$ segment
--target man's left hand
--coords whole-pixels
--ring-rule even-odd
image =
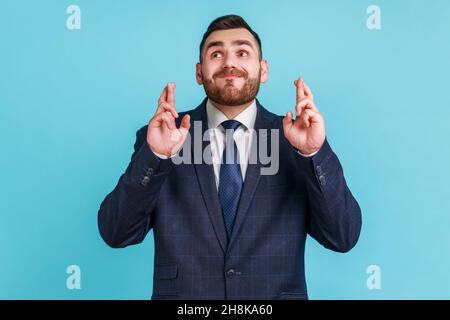
[[[283,120],[284,135],[293,147],[303,154],[311,154],[319,150],[324,143],[326,134],[324,120],[322,115],[317,108],[314,102],[313,95],[309,87],[304,83],[302,77],[294,81],[294,85],[296,86],[296,116],[294,121],[290,110],[289,110]]]

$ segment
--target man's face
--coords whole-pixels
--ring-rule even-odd
[[[267,61],[260,59],[259,47],[253,35],[247,30],[243,28],[215,31],[206,40],[202,52],[202,62],[197,65],[196,76],[198,84],[203,84],[206,93],[209,99],[219,104],[229,106],[238,106],[252,101],[256,96],[258,92],[260,83],[267,81],[268,70],[267,65]]]

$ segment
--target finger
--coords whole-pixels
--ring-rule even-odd
[[[311,100],[315,100],[314,99],[312,92],[309,87],[306,83],[303,84],[305,91],[304,89],[306,96],[307,98],[308,96]]]
[[[173,130],[176,129],[175,120],[175,119],[171,113],[172,112],[167,111],[163,113],[162,114],[162,118],[165,123],[169,129]]]
[[[166,111],[165,110],[165,109],[161,107],[161,104],[167,102],[167,85],[163,90],[158,100],[158,106],[155,114],[159,114]]]
[[[174,118],[170,112],[166,111],[159,114],[154,117],[154,121],[151,121],[151,127],[159,127],[164,124],[171,130],[176,129],[175,122]]]
[[[288,132],[291,128],[293,126],[292,117],[292,112],[289,110],[286,114],[282,121],[284,132]]]
[[[173,106],[174,108],[175,106],[175,100],[174,95],[175,83],[168,83],[167,88],[168,88],[167,93],[167,102]]]
[[[173,148],[172,153],[173,154],[177,152],[180,146],[181,145],[179,144],[184,142],[189,131],[190,125],[190,116],[187,114],[182,118],[179,129],[171,131],[170,141],[177,143]]]
[[[162,102],[159,106],[158,109],[160,109],[164,111],[169,111],[174,116],[172,117],[178,118],[179,116],[177,112],[173,106],[173,105],[170,104],[166,102]]]
[[[294,82],[296,86],[296,104],[298,104],[302,98],[303,99],[305,97],[303,85],[303,78],[300,77],[295,81]]]
[[[309,119],[310,116],[308,111],[307,110],[309,109],[306,109],[299,118],[299,122],[300,126],[304,127],[308,127],[310,126]]]
[[[296,116],[299,116],[301,113],[303,109],[310,109],[314,111],[319,112],[319,111],[311,98],[307,97],[309,98],[305,98],[299,102],[296,106]]]
[[[299,101],[301,102],[297,103],[295,110],[296,108],[296,117],[300,116],[304,108],[310,108],[309,106],[312,102],[313,101],[309,98],[305,98],[301,100]]]
[[[158,104],[159,106],[162,102],[166,102],[167,100],[167,86],[165,86],[158,100]]]
[[[309,127],[314,123],[316,123],[320,121],[320,114],[310,109],[305,109],[302,113],[300,120],[301,124],[307,127]]]

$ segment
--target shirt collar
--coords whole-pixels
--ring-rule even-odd
[[[206,104],[206,108],[208,123],[208,128],[216,128],[224,121],[229,120],[224,113],[218,109],[211,103],[210,99],[208,99]],[[240,122],[248,129],[253,129],[255,124],[257,109],[256,102],[255,98],[252,103],[247,108],[237,115],[234,119]]]

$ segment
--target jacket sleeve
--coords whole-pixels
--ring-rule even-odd
[[[136,132],[136,140],[130,162],[112,192],[108,194],[101,204],[98,213],[98,226],[100,234],[103,239],[110,247],[117,248],[121,248],[142,242],[148,232],[152,227],[152,215],[157,202],[160,189],[174,164],[171,159],[159,159],[151,150],[146,141],[147,127],[144,127]]]
[[[309,228],[308,233],[321,244],[327,248],[339,252],[346,252],[353,248],[357,242],[359,237],[362,223],[361,210],[359,205],[349,189],[345,180],[342,167],[336,155],[332,150],[326,138],[326,140],[318,153],[311,157],[304,157],[296,153],[296,155],[300,169],[300,173],[304,175],[310,208]]]

